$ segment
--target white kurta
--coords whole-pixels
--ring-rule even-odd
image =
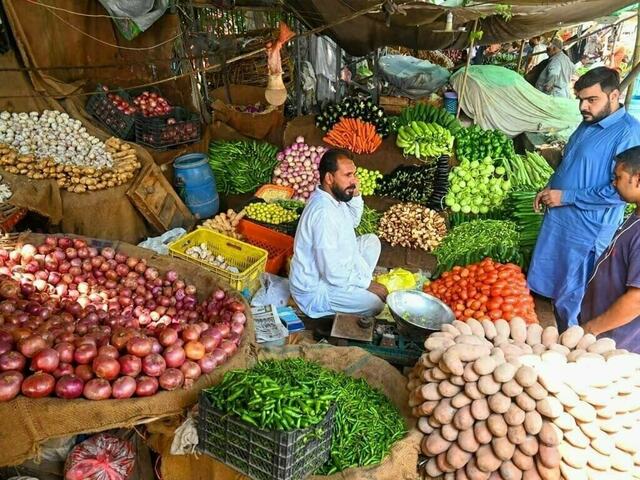
[[[290,274],[290,288],[294,299],[303,312],[313,318],[331,315],[338,312],[366,315],[375,315],[383,308],[383,304],[377,296],[367,290],[373,278],[373,271],[377,263],[380,252],[380,243],[376,235],[365,235],[357,238],[354,229],[360,222],[364,204],[361,196],[355,197],[350,202],[339,202],[329,194],[317,188],[310,198],[301,216],[295,238],[294,251]]]

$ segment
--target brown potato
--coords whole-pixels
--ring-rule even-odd
[[[457,440],[458,434],[459,433],[457,428],[451,424],[445,424],[440,428],[441,434],[441,435],[445,440],[450,442],[454,442]]]
[[[523,452],[526,456],[532,457],[536,455],[538,451],[538,442],[535,436],[528,435],[522,443],[518,445],[518,449]]]
[[[475,420],[486,420],[489,416],[491,412],[490,411],[488,403],[486,399],[482,398],[483,399],[474,400],[471,405],[471,414]]]
[[[460,447],[467,452],[474,453],[479,449],[480,443],[476,438],[475,433],[475,424],[474,427],[466,430],[460,431],[457,436],[457,442]]]
[[[542,344],[548,348],[552,345],[557,343],[559,335],[557,327],[549,326],[543,330],[542,335]]]
[[[533,435],[538,435],[542,428],[543,421],[541,415],[537,411],[533,410],[525,413],[524,428],[528,434]]]
[[[519,445],[526,439],[527,433],[523,425],[519,425],[517,426],[508,426],[507,437],[511,443],[515,445]]]
[[[542,427],[538,435],[540,441],[547,445],[552,446],[557,446],[562,439],[559,434],[559,432],[551,423],[547,421],[543,421]]]
[[[479,469],[484,472],[493,472],[497,470],[500,466],[502,462],[494,453],[491,445],[481,445],[476,454],[476,464]]]
[[[499,470],[501,476],[503,480],[522,480],[523,473],[521,469],[517,467],[512,461],[507,461],[502,463]]]
[[[467,396],[464,392],[460,392],[460,393],[454,396],[451,400],[451,404],[454,408],[458,408],[458,409],[471,404],[472,400],[472,399]]]
[[[539,445],[538,456],[542,464],[548,468],[558,467],[560,463],[561,459],[561,455],[559,450],[557,446],[549,446],[543,443]]]
[[[462,469],[471,458],[472,454],[464,450],[458,445],[455,442],[446,452],[446,457],[447,463],[457,470]]]
[[[505,422],[509,425],[512,426],[522,425],[525,419],[525,412],[516,405],[512,403],[507,411],[504,415]]]
[[[477,421],[473,427],[474,435],[476,439],[479,444],[489,444],[493,436],[491,432],[488,428],[486,421]]]
[[[484,375],[479,378],[477,384],[478,390],[485,395],[492,395],[496,393],[500,390],[501,384],[497,381],[496,381],[492,375]],[[507,365],[506,363],[502,365]]]
[[[496,394],[492,395],[488,398],[488,405],[492,412],[499,414],[503,414],[507,412],[511,404],[511,399],[502,393],[498,391]]]
[[[496,437],[503,437],[507,435],[508,430],[508,426],[504,419],[502,415],[496,414],[491,414],[487,420],[487,426],[490,432]]]
[[[446,451],[450,446],[451,442],[444,439],[441,434],[441,430],[434,430],[427,438],[423,445],[423,453],[428,456],[435,456],[441,453]]]
[[[506,461],[511,459],[515,450],[515,445],[511,443],[507,437],[496,437],[491,441],[491,445],[494,453],[496,457],[503,461]]]
[[[523,410],[527,412],[535,410],[536,406],[536,401],[531,398],[527,393],[523,392],[515,397],[515,401],[518,406]]]
[[[471,406],[466,406],[459,409],[456,413],[453,419],[453,423],[455,427],[459,430],[466,430],[472,427],[474,422],[474,418],[471,413]]]
[[[512,379],[505,383],[503,383],[501,389],[503,393],[509,397],[516,397],[521,394],[522,394],[524,390],[522,386],[514,379]]]
[[[513,364],[509,363],[504,363],[496,367],[496,368],[493,372],[493,376],[496,382],[501,383],[505,383],[513,379],[517,371],[517,369]]]

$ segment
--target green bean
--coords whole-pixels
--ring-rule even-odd
[[[355,229],[356,233],[358,236],[366,234],[377,233],[379,221],[382,216],[380,213],[373,209],[372,209],[365,205],[364,208],[359,225]]]
[[[458,225],[452,229],[434,253],[437,259],[438,273],[450,270],[457,265],[463,266],[481,261],[484,257],[490,257],[500,262],[519,262],[522,257],[519,253],[520,235],[516,228],[516,224],[510,221],[496,220],[475,220]]]

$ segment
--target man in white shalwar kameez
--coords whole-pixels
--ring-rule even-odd
[[[369,234],[357,237],[354,229],[360,222],[364,204],[359,192],[355,165],[346,151],[329,149],[323,156],[319,165],[320,184],[310,197],[301,216],[295,237],[294,250],[290,273],[290,287],[293,298],[304,313],[313,319],[340,313],[347,313],[374,317],[383,309],[387,291],[383,285],[373,281],[373,272],[382,249],[377,235]]]

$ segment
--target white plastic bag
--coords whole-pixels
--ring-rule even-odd
[[[274,305],[278,307],[287,305],[290,296],[289,283],[288,279],[269,273],[263,273],[260,280],[261,286],[254,296],[251,301],[251,306],[259,306]]]
[[[159,254],[166,255],[168,254],[168,244],[176,240],[187,233],[185,229],[181,228],[175,228],[166,232],[162,235],[158,237],[150,237],[138,244],[138,246],[144,248],[152,250]]]

